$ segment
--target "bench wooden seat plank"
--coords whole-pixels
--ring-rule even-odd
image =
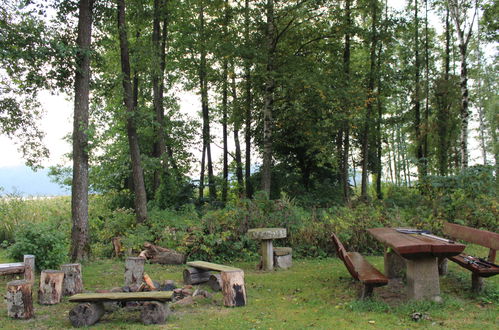
[[[456,255],[460,253],[464,250],[465,246],[464,244],[456,243],[450,243],[434,239],[420,235],[406,234],[402,234],[391,228],[371,228],[373,229],[368,229],[369,233],[382,243],[390,247],[400,256],[407,259],[414,259],[426,255],[431,254],[436,257],[446,257]]]
[[[168,301],[172,299],[173,293],[172,291],[151,291],[149,292],[128,292],[106,293],[83,293],[74,295],[69,298],[69,302],[95,302],[118,301]]]
[[[380,286],[386,285],[388,282],[388,278],[378,270],[369,263],[362,255],[357,252],[347,252],[348,257],[350,258],[354,266],[358,276],[358,280],[364,283]]]
[[[6,275],[13,274],[24,273],[25,269],[24,263],[18,263],[14,264],[0,264],[0,275]]]
[[[192,267],[197,268],[208,270],[212,270],[221,272],[224,271],[241,271],[241,269],[229,266],[222,265],[203,261],[191,261],[193,262],[188,262],[186,263],[187,265]]]
[[[499,274],[499,267],[496,267],[492,266],[489,268],[477,266],[476,264],[470,263],[464,258],[468,257],[469,256],[465,254],[460,254],[460,255],[447,258],[454,262],[467,269],[477,274],[481,277],[490,277]]]
[[[362,283],[362,289],[359,296],[362,299],[372,296],[373,288],[376,287],[388,284],[388,278],[374,267],[358,252],[347,252],[343,245],[335,234],[333,232],[332,238],[338,257],[342,260],[351,276]]]

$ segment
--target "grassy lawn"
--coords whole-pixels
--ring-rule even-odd
[[[356,300],[357,283],[352,280],[342,263],[336,258],[316,260],[294,260],[293,269],[268,273],[255,271],[256,262],[235,264],[245,270],[248,306],[240,308],[223,308],[221,293],[215,294],[213,299],[202,300],[191,306],[178,306],[165,326],[145,326],[140,323],[138,312],[121,310],[105,315],[94,329],[139,329],[143,328],[186,329],[333,329],[364,329],[379,328],[392,329],[415,328],[439,328],[462,329],[466,328],[491,329],[499,327],[499,276],[487,279],[486,293],[479,297],[474,297],[469,293],[470,273],[449,262],[449,274],[441,279],[443,303],[439,304],[426,302],[420,303],[406,302],[399,299],[383,298],[385,288],[375,289],[376,298],[372,301],[360,302]],[[35,302],[35,318],[27,321],[12,320],[7,317],[5,301],[0,300],[0,329],[58,329],[71,328],[67,313],[74,306],[65,299],[60,305],[42,306]],[[96,260],[83,265],[83,277],[86,290],[109,289],[123,284],[124,263],[120,260]],[[158,282],[168,279],[181,283],[183,266],[148,265],[145,271]],[[427,319],[417,322],[413,322],[410,315],[415,312],[421,312],[427,315]],[[383,267],[382,257],[367,257],[381,271]],[[0,284],[4,289],[9,278],[0,276]],[[8,262],[4,252],[0,250],[0,262]],[[478,255],[485,255],[485,251],[480,250]]]

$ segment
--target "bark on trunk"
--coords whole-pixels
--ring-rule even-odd
[[[64,272],[56,270],[45,270],[41,272],[40,279],[40,285],[38,293],[39,303],[43,305],[50,305],[57,304],[61,301],[62,293],[62,288],[64,276]]]
[[[140,286],[143,280],[144,270],[145,259],[140,257],[128,257],[125,262],[124,285],[127,286]]]
[[[246,198],[252,198],[253,190],[251,179],[251,133],[252,111],[252,104],[251,81],[250,59],[248,57],[244,59],[245,90],[245,190]],[[249,11],[249,0],[245,0],[245,28],[244,30],[246,47],[249,49],[249,32],[250,28]]]
[[[72,229],[71,236],[72,240],[70,256],[73,261],[86,259],[89,253],[88,220],[88,137],[87,133],[89,120],[90,66],[90,57],[91,37],[93,0],[81,0],[79,4],[78,34],[76,42],[78,49],[76,56],[75,91],[74,106],[73,137],[73,172],[71,202],[72,218]]]
[[[24,279],[33,284],[35,280],[35,256],[33,255],[24,255]]]
[[[348,116],[343,123],[344,136],[343,141],[343,153],[341,156],[341,168],[340,166],[344,201],[349,204],[350,198],[349,169],[349,161],[348,161],[350,149],[350,122]],[[350,80],[350,28],[352,24],[351,13],[351,0],[346,0],[345,5],[345,16],[346,32],[344,38],[343,68],[345,79],[344,77],[346,91],[349,96]],[[349,97],[344,99],[345,105],[345,116],[347,116],[349,109]]]
[[[63,287],[62,292],[63,296],[70,296],[79,293],[83,293],[83,283],[81,271],[81,265],[77,263],[75,264],[67,264],[61,265],[61,269],[64,273]]]
[[[32,283],[28,281],[24,280],[16,280],[7,283],[7,293],[5,297],[6,300],[8,316],[15,319],[29,319],[34,316],[34,312],[32,296]]]
[[[118,0],[118,24],[120,47],[121,65],[123,76],[123,96],[126,109],[127,119],[127,132],[132,166],[134,193],[134,203],[137,220],[140,224],[147,219],[147,202],[145,186],[141,161],[140,149],[139,144],[135,121],[136,112],[136,108],[134,107],[129,54],[125,12],[125,0]]]
[[[69,312],[69,317],[71,324],[75,327],[83,327],[90,326],[98,322],[105,312],[103,304],[99,303],[92,303],[89,302],[85,303],[79,304],[75,307]]]
[[[192,267],[187,267],[183,272],[183,280],[184,284],[189,285],[197,284],[206,282],[210,279],[211,273],[210,271],[196,268]]]
[[[270,198],[271,184],[272,151],[272,135],[273,125],[272,120],[273,96],[275,86],[275,82],[273,77],[274,67],[275,35],[274,18],[274,0],[267,0],[267,16],[266,39],[267,62],[266,71],[266,77],[264,97],[263,119],[264,123],[263,130],[263,142],[262,171],[261,188]]]
[[[228,307],[234,307],[245,306],[247,301],[244,280],[244,271],[221,271],[222,290],[223,294],[224,305]]]
[[[141,308],[141,315],[140,315],[142,323],[147,325],[154,324],[165,324],[168,316],[170,315],[170,311],[167,305],[164,303],[156,301],[148,301],[143,304]]]

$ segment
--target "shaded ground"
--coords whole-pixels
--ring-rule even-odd
[[[248,296],[248,306],[241,308],[226,308],[222,306],[222,298],[219,292],[211,299],[203,299],[190,306],[177,306],[167,324],[162,326],[144,326],[140,323],[138,312],[121,310],[104,316],[95,329],[237,329],[365,329],[380,328],[391,329],[412,328],[491,329],[499,328],[499,315],[497,306],[499,299],[499,276],[487,280],[487,290],[481,297],[473,297],[469,291],[471,281],[469,273],[452,264],[448,265],[451,273],[441,279],[443,303],[424,302],[420,303],[406,302],[404,296],[405,289],[402,282],[394,283],[387,288],[375,288],[375,299],[371,301],[356,301],[358,284],[352,280],[342,263],[337,258],[308,260],[295,260],[291,270],[266,273],[255,270],[256,261],[234,264],[245,270]],[[35,303],[35,319],[27,321],[12,320],[7,317],[5,301],[0,300],[0,329],[63,329],[71,327],[68,318],[68,312],[74,306],[65,299],[62,303],[54,306],[42,306]],[[83,275],[86,290],[107,289],[123,284],[124,263],[120,260],[98,260],[83,265]],[[160,281],[171,279],[181,284],[183,266],[148,265],[145,271],[154,279]],[[383,257],[367,257],[378,269],[383,270]],[[412,320],[413,313],[420,313],[426,317],[417,322]],[[0,276],[0,286],[4,288],[8,279]],[[0,250],[0,262],[7,261]]]

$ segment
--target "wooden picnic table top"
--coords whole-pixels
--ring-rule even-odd
[[[464,244],[456,243],[450,243],[416,234],[407,234],[398,232],[392,228],[373,228],[367,230],[372,236],[385,245],[393,249],[394,252],[407,259],[415,259],[423,257],[446,257],[458,255],[464,250],[465,246]]]

